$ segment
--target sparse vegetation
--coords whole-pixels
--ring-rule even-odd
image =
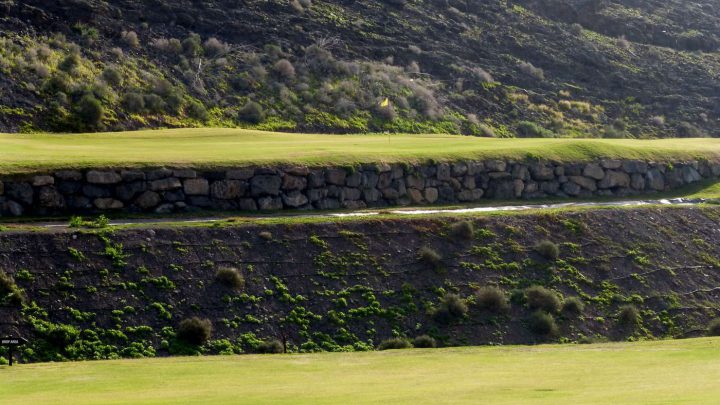
[[[720,318],[716,318],[711,321],[710,322],[708,326],[708,336],[720,336]]]

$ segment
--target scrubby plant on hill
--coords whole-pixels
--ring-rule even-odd
[[[68,8],[51,1],[0,2],[0,85],[5,89],[0,97],[0,131],[85,131],[133,129],[143,127],[240,126],[291,131],[352,132],[445,132],[484,136],[644,137],[701,136],[718,130],[717,89],[713,75],[718,66],[718,12],[695,1],[670,0],[661,4],[614,0],[590,7],[576,2],[498,1],[377,1],[340,2],[295,0],[281,2],[251,1],[230,5],[224,0],[201,2],[83,2]],[[239,114],[247,106],[261,106],[263,114]]]

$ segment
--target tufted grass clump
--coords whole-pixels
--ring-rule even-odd
[[[262,354],[277,354],[284,353],[285,351],[283,343],[280,340],[274,339],[272,340],[265,341],[259,344],[256,348],[256,352]]]
[[[562,305],[557,294],[553,291],[541,286],[531,286],[525,290],[525,300],[528,307],[533,310],[540,310],[549,313],[557,313]]]
[[[2,301],[6,301],[11,304],[17,306],[22,305],[26,300],[24,292],[16,285],[15,280],[11,276],[0,270],[0,304]]]
[[[560,252],[558,245],[551,241],[547,240],[543,240],[537,244],[534,248],[534,250],[546,259],[554,261],[559,258]]]
[[[477,290],[475,302],[480,309],[493,313],[498,314],[506,313],[510,308],[510,306],[507,295],[500,287],[488,286],[487,287],[483,287]]]
[[[421,335],[416,337],[413,341],[413,346],[416,348],[436,348],[437,346],[437,341],[433,337],[426,335]]]
[[[243,290],[245,285],[245,280],[243,276],[240,271],[236,268],[228,267],[224,267],[219,269],[216,273],[215,278],[219,283],[238,291]]]
[[[553,316],[543,311],[535,311],[530,317],[528,325],[530,331],[541,337],[550,338],[557,336],[559,334],[559,330]]]
[[[441,323],[449,323],[457,319],[463,318],[468,313],[468,306],[464,299],[455,294],[446,294],[443,298],[439,306],[434,310],[433,316],[435,320]]]
[[[716,318],[712,320],[711,320],[709,324],[708,325],[708,330],[707,332],[708,336],[720,336],[720,318]]]
[[[630,304],[621,307],[618,312],[617,316],[617,320],[620,325],[627,328],[634,328],[639,324],[641,319],[639,309],[634,305]]]
[[[396,337],[397,338],[393,338],[387,339],[382,341],[378,347],[378,350],[386,350],[407,349],[412,348],[413,346],[408,339],[404,338],[400,338]]]
[[[205,343],[210,339],[212,332],[212,322],[208,319],[201,319],[197,317],[191,317],[193,318],[184,319],[180,324],[177,331],[177,338],[189,344],[199,346]]]
[[[436,269],[440,268],[442,264],[442,256],[435,250],[429,247],[422,247],[418,253],[420,260],[430,266]]]
[[[472,222],[468,221],[461,221],[463,222],[458,222],[451,225],[450,232],[451,236],[456,239],[468,240],[472,240],[474,236],[474,226]]]

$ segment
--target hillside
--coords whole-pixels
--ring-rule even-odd
[[[424,132],[498,136],[682,137],[716,135],[719,127],[720,61],[718,33],[720,10],[713,1],[559,0],[432,0],[353,1],[285,0],[205,1],[1,0],[0,5],[0,132],[119,130],[162,127],[234,126],[295,132]]]
[[[104,359],[196,353],[238,353],[282,350],[282,346],[266,346],[271,340],[283,341],[290,352],[371,350],[387,338],[431,335],[441,346],[595,341],[704,336],[710,320],[718,316],[718,225],[720,209],[708,205],[692,208],[658,208],[549,211],[529,214],[399,219],[394,217],[338,221],[329,219],[232,222],[178,226],[155,225],[116,229],[74,229],[62,231],[8,229],[0,233],[0,268],[15,281],[0,276],[0,314],[6,333],[18,333],[32,342],[21,352],[23,361],[50,361],[72,359]],[[199,348],[178,337],[182,320],[196,316],[212,321],[212,337]]]

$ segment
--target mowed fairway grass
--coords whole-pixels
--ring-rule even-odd
[[[83,404],[99,403],[106,404],[238,404],[283,404],[436,404],[440,403],[529,404],[716,404],[720,402],[720,339],[699,339],[590,345],[562,345],[408,350],[362,353],[331,353],[292,355],[196,357],[24,365],[0,368],[0,402],[4,404],[62,403]]]
[[[89,134],[0,134],[0,173],[11,173],[62,168],[83,168],[105,166],[121,166],[126,167],[167,165],[205,167],[240,165],[258,163],[344,164],[378,162],[437,160],[460,158],[503,158],[522,159],[533,157],[562,161],[620,157],[659,160],[674,158],[720,157],[720,139],[611,140],[597,139],[496,139],[443,135],[325,135],[277,133],[237,129],[205,128]]]

